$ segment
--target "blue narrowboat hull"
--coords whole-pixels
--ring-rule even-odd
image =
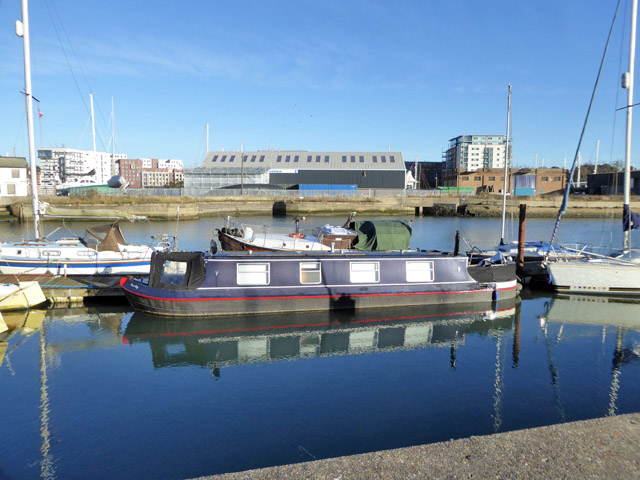
[[[232,314],[294,312],[317,310],[335,310],[483,302],[513,298],[516,294],[515,266],[503,265],[476,267],[475,275],[470,275],[466,257],[424,252],[375,252],[359,253],[344,252],[340,253],[294,254],[273,254],[223,253],[200,259],[201,265],[184,269],[188,272],[181,282],[167,283],[159,266],[171,254],[161,254],[152,260],[152,272],[148,282],[127,278],[122,278],[121,285],[129,301],[138,310],[156,314],[175,316],[227,315]],[[193,281],[196,270],[201,277]],[[245,270],[258,273],[243,274]]]

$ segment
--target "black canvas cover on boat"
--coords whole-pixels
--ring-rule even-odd
[[[205,278],[206,272],[204,260],[204,256],[202,252],[164,252],[156,251],[152,253],[150,270],[149,285],[153,287],[175,290],[192,290],[197,288],[201,285]]]
[[[350,228],[357,232],[357,237],[351,246],[357,250],[368,251],[404,250],[408,249],[412,231],[410,224],[406,221],[402,220],[369,220],[365,221],[355,221],[350,223]]]
[[[115,221],[115,223],[91,227],[86,228],[86,233],[98,241],[97,245],[95,245],[95,249],[99,251],[112,251],[119,252],[120,250],[118,244],[126,245],[126,241],[119,227],[119,223]],[[85,238],[85,245],[89,246]]]

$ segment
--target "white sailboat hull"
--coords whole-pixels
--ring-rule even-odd
[[[554,288],[559,291],[572,293],[589,294],[628,295],[636,296],[640,295],[640,265],[618,264],[605,260],[599,261],[592,260],[586,261],[551,262],[547,264],[550,276],[550,281]]]

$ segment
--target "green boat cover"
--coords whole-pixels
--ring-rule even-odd
[[[350,228],[357,232],[357,237],[351,246],[357,250],[364,251],[405,250],[409,248],[412,230],[409,222],[402,220],[374,220],[372,221],[355,221],[350,223]]]

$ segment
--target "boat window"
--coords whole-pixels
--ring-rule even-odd
[[[61,254],[61,252],[57,250],[43,250],[42,253],[42,255],[47,256],[60,256]]]
[[[434,280],[434,267],[433,262],[429,261],[406,261],[406,276],[407,282],[430,282]]]
[[[300,262],[300,282],[303,284],[317,284],[321,283],[321,266],[320,262]]]
[[[351,262],[350,267],[350,279],[351,283],[375,283],[379,282],[379,262]]]
[[[270,282],[270,265],[267,263],[242,263],[237,265],[237,285],[268,285]]]
[[[162,283],[176,285],[183,285],[185,282],[185,277],[187,272],[187,268],[188,262],[182,261],[178,261],[164,260],[163,264],[161,277],[160,280]]]
[[[79,256],[92,256],[96,255],[97,252],[94,250],[81,250],[77,252]]]

